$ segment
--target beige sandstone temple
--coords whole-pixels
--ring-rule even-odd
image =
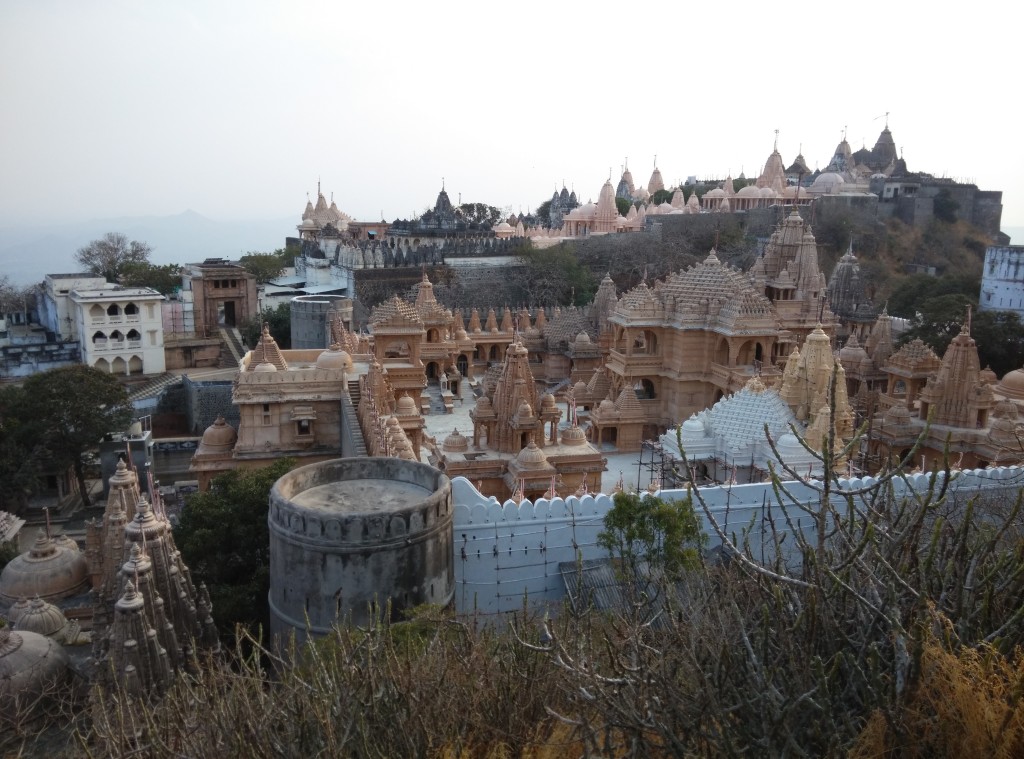
[[[941,359],[919,342],[897,349],[891,319],[884,312],[876,318],[863,293],[853,251],[842,258],[829,284],[819,267],[817,245],[808,225],[795,207],[774,232],[749,272],[724,264],[713,250],[698,264],[619,294],[612,279],[605,277],[590,308],[513,310],[496,304],[484,315],[474,309],[468,317],[439,303],[425,273],[410,300],[395,296],[373,308],[366,335],[349,332],[340,318],[332,321],[332,345],[323,350],[281,351],[267,332],[240,364],[233,395],[242,419],[237,432],[220,421],[208,429],[192,464],[203,488],[218,471],[294,456],[306,463],[344,455],[395,455],[432,463],[452,475],[465,475],[490,495],[569,493],[596,483],[604,466],[602,451],[634,451],[690,418],[686,430],[697,447],[733,466],[750,443],[723,431],[744,405],[728,400],[742,393],[750,408],[771,408],[781,436],[792,423],[800,434],[824,435],[830,417],[841,440],[850,440],[856,426],[869,420],[871,456],[905,451],[930,414],[935,416],[925,463],[941,452],[943,435],[950,435],[971,459],[962,463],[1007,462],[1020,450],[1017,411],[1024,395],[1011,375],[997,385],[994,375],[978,368],[977,351],[966,330]],[[458,404],[473,404],[468,427],[435,441],[425,430],[424,415],[449,413]],[[749,477],[763,475],[768,458],[747,467]],[[803,462],[803,452],[786,439],[791,455]],[[853,454],[849,465],[866,463],[869,457]],[[828,386],[833,374],[838,378],[834,401]],[[763,436],[764,419],[748,435]],[[850,336],[837,352],[837,333]]]

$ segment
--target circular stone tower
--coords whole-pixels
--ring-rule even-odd
[[[323,349],[331,343],[330,334],[330,319],[335,315],[339,315],[347,326],[351,325],[353,308],[352,299],[334,295],[304,295],[295,297],[290,301],[291,349]]]
[[[298,640],[304,640],[307,628],[313,636],[325,635],[337,620],[365,625],[371,618],[370,605],[377,603],[381,611],[390,599],[392,614],[423,603],[448,605],[454,592],[451,482],[447,476],[426,464],[392,458],[354,458],[332,460],[299,468],[281,477],[271,489],[268,520],[270,536],[270,623],[272,636],[286,636],[294,631]]]

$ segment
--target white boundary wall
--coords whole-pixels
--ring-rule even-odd
[[[499,502],[495,497],[485,497],[465,478],[455,477],[452,484],[454,506],[453,541],[455,575],[455,607],[459,613],[490,615],[560,604],[566,595],[558,564],[583,559],[607,558],[607,552],[596,544],[605,515],[612,505],[612,496],[602,494],[562,498]],[[740,538],[749,527],[747,539],[753,557],[769,560],[775,551],[770,523],[774,523],[783,551],[795,544],[791,532],[798,530],[810,536],[812,521],[788,502],[785,514],[770,483],[701,488],[701,494],[722,530],[731,538]],[[955,502],[979,494],[1015,498],[1024,485],[1024,469],[1017,467],[953,472],[949,492]],[[932,474],[916,474],[892,481],[897,496],[913,491],[924,494],[931,481]],[[789,493],[807,507],[820,501],[818,491],[799,482],[783,483]],[[707,548],[713,551],[722,542],[695,501],[695,509],[709,538]],[[873,478],[840,480],[841,490],[857,490],[876,483]],[[686,490],[664,490],[658,494],[665,499],[685,498]]]

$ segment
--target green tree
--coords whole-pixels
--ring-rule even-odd
[[[209,591],[219,629],[226,640],[233,640],[235,625],[242,625],[254,632],[261,625],[266,628],[269,616],[267,597],[269,589],[269,535],[267,521],[269,492],[275,481],[295,465],[294,460],[285,458],[266,467],[252,470],[236,469],[216,477],[208,491],[191,495],[174,532],[175,541],[196,583],[204,582]]]
[[[616,205],[619,215],[624,217],[628,214],[630,209],[632,206],[632,202],[627,198],[616,197],[615,199]]]
[[[546,227],[549,226],[549,217],[551,204],[551,200],[547,200],[538,205],[535,211],[535,215],[541,225]]]
[[[29,401],[23,388],[15,385],[0,386],[0,510],[19,513],[37,489],[40,470],[40,459],[46,454],[40,443],[40,431],[37,418],[29,411]]]
[[[518,253],[523,265],[510,284],[519,289],[527,303],[542,305],[586,305],[591,301],[597,286],[597,278],[579,260],[572,246],[558,246],[542,250],[525,245]]]
[[[502,220],[502,214],[499,208],[482,203],[463,203],[457,207],[456,212],[461,219],[468,224],[479,225],[489,227],[493,226]]]
[[[291,312],[289,303],[282,303],[275,307],[267,307],[254,319],[245,322],[238,328],[249,347],[253,347],[258,341],[262,332],[263,325],[267,324],[271,335],[282,349],[289,349],[291,336],[290,321]]]
[[[666,202],[671,202],[673,191],[669,189],[663,189],[657,191],[651,195],[650,202],[654,205],[659,205]]]
[[[105,434],[125,430],[132,418],[132,407],[125,389],[113,375],[82,365],[78,365],[51,370],[30,376],[23,384],[26,401],[26,414],[37,422],[41,442],[48,454],[48,460],[59,467],[72,466],[80,489],[84,504],[91,505],[85,475],[83,454],[95,448]]]
[[[271,253],[249,252],[238,260],[246,270],[255,277],[258,284],[265,284],[269,281],[279,276],[287,265],[285,261],[286,256],[283,249],[279,249]]]
[[[598,536],[597,543],[608,550],[612,557],[620,560],[635,572],[640,562],[646,562],[653,571],[663,573],[667,579],[677,578],[683,571],[697,568],[700,563],[700,548],[707,541],[690,500],[666,500],[650,495],[620,492],[614,496],[613,506],[604,517],[604,529]]]
[[[120,284],[131,287],[150,287],[165,295],[170,295],[181,289],[182,283],[181,279],[182,269],[178,264],[158,265],[143,262],[141,263],[128,263],[123,267],[119,280]]]
[[[76,262],[90,272],[103,277],[110,282],[120,282],[121,274],[127,265],[148,263],[152,248],[147,244],[136,240],[129,241],[126,235],[116,232],[109,232],[99,239],[91,242],[77,251],[75,255]]]

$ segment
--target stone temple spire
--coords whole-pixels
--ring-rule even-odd
[[[174,542],[171,526],[162,508],[154,509],[144,493],[139,495],[134,475],[120,466],[111,480],[111,495],[103,521],[94,540],[98,548],[91,556],[101,564],[92,573],[99,579],[94,616],[93,652],[100,682],[109,685],[116,681],[143,694],[165,692],[170,674],[188,666],[196,649],[216,651],[219,644],[208,595],[204,587],[197,590]],[[131,510],[133,518],[127,522],[125,499],[130,497],[136,499]],[[119,553],[114,547],[119,540]]]
[[[130,580],[125,583],[124,593],[116,603],[114,617],[109,636],[109,657],[97,663],[100,680],[121,683],[131,697],[138,698],[165,693],[170,683],[171,669],[167,652],[161,645],[158,637],[147,615],[144,598],[136,589],[134,583]]]

